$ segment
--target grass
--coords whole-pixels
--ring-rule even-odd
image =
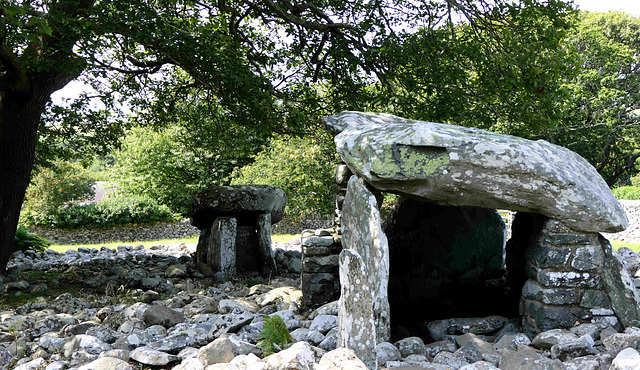
[[[146,248],[156,245],[174,245],[182,242],[187,243],[197,243],[198,236],[188,238],[168,239],[145,241],[141,241],[127,242],[119,241],[107,243],[83,244],[58,244],[52,245],[48,248],[58,252],[63,253],[69,249],[88,248],[92,248],[99,249],[103,247],[114,249],[121,245],[126,245],[135,246],[142,245]],[[293,239],[300,236],[296,234],[280,234],[276,235],[272,235],[272,241],[277,242],[289,242]]]
[[[640,252],[640,244],[631,243],[627,243],[619,241],[614,240],[610,240],[610,242],[614,250],[617,250],[622,247],[626,247],[631,249],[635,252]]]

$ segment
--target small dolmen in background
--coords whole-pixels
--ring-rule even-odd
[[[271,247],[271,226],[282,219],[287,199],[286,194],[279,188],[267,185],[235,185],[212,187],[197,194],[193,200],[191,210],[191,224],[201,230],[196,253],[196,262],[203,263],[210,267],[213,272],[219,272],[228,275],[260,273],[264,278],[276,273],[276,266]]]

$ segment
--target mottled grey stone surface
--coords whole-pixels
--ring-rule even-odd
[[[389,270],[389,255],[388,240],[382,229],[380,215],[375,196],[368,190],[364,181],[353,175],[348,183],[348,189],[343,209],[342,225],[343,229],[343,247],[357,252],[362,258],[365,273],[360,277],[360,284],[369,286],[371,290],[372,307],[376,325],[377,342],[389,341],[390,335],[390,312],[388,298]]]
[[[377,369],[376,351],[376,324],[372,299],[374,295],[373,286],[366,283],[366,266],[362,257],[355,251],[351,249],[344,249],[340,254],[340,272],[341,294],[338,305],[338,342],[336,346],[350,348],[366,364],[369,369]]]
[[[271,245],[271,215],[267,213],[258,216],[256,230],[257,228],[258,248],[262,261],[262,269],[263,275],[267,276],[276,274],[276,265]]]
[[[613,254],[612,248],[609,242],[603,236],[600,239],[604,253],[603,279],[605,290],[608,294],[611,302],[612,307],[623,326],[640,326],[640,296],[634,286],[630,276],[619,261]]]
[[[576,153],[541,140],[533,141],[472,128],[409,120],[391,115],[354,112],[345,112],[325,118],[325,124],[336,134],[335,141],[339,154],[351,170],[379,190],[430,199],[444,205],[474,206],[497,209],[508,209],[543,214],[551,218],[559,219],[572,229],[590,232],[613,232],[625,229],[628,225],[626,214],[602,178],[590,164]]]
[[[254,220],[261,213],[271,213],[271,223],[276,223],[282,219],[287,198],[283,190],[269,185],[235,185],[231,186],[214,186],[199,193],[194,197],[191,207],[191,224],[202,230],[207,227],[218,217],[233,217],[238,219],[242,225],[245,220]]]
[[[211,234],[208,245],[207,252],[207,262],[212,266],[215,271],[220,271],[226,274],[235,275],[236,271],[236,247],[237,221],[235,218],[227,217],[222,217],[215,220],[211,228]]]

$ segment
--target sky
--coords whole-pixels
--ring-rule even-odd
[[[574,0],[574,4],[581,10],[585,10],[595,12],[602,12],[619,10],[632,15],[640,16],[640,0]],[[73,81],[64,88],[58,91],[52,95],[52,99],[56,104],[60,104],[63,96],[74,97],[84,90],[88,90],[88,87],[77,81]]]
[[[619,10],[636,16],[640,16],[640,0],[574,0],[574,4],[581,10],[585,10],[593,12],[602,12]]]

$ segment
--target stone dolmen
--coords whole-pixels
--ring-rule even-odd
[[[472,259],[487,256],[487,263],[495,267],[495,256],[506,265],[512,289],[519,297],[512,303],[523,319],[523,328],[530,337],[553,328],[570,328],[581,323],[603,323],[619,328],[639,325],[639,297],[628,274],[613,255],[609,242],[598,233],[622,231],[627,227],[626,214],[596,170],[585,160],[574,152],[541,140],[533,141],[471,128],[409,120],[391,115],[354,112],[344,112],[324,119],[328,128],[334,135],[338,153],[354,175],[349,181],[342,211],[342,251],[339,258],[341,291],[339,307],[338,346],[351,348],[369,368],[377,368],[375,345],[389,340],[395,309],[389,298],[396,287],[414,286],[403,301],[429,295],[418,291],[431,289],[440,266],[427,264],[421,249],[432,249],[443,253],[465,253]],[[415,201],[409,208],[418,213],[429,213],[437,220],[439,212],[449,212],[451,207],[465,208],[453,224],[500,218],[474,209],[505,210],[516,211],[510,240],[506,242],[506,257],[502,253],[504,223],[487,227],[497,230],[498,248],[480,243],[458,244],[460,237],[470,237],[473,233],[464,233],[422,243],[416,240],[401,244],[402,237],[387,236],[381,222],[379,196],[382,191],[401,195],[400,202]],[[394,265],[394,252],[411,256]],[[435,223],[423,222],[414,226],[420,228],[438,227]],[[407,226],[407,217],[397,217]]]
[[[206,265],[214,271],[226,275],[234,275],[241,273],[259,272],[266,278],[275,274],[276,267],[271,247],[271,226],[282,219],[287,199],[285,194],[281,189],[267,185],[236,185],[234,186],[218,186],[210,188],[196,195],[192,204],[192,224],[201,230],[196,253],[196,262]]]

